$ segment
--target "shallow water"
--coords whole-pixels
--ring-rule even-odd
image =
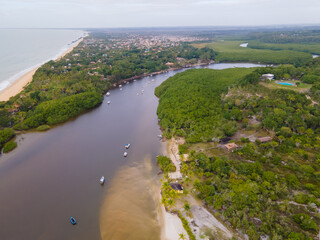
[[[154,88],[167,78],[181,71],[176,71],[151,77],[147,77],[124,86],[122,91],[115,89],[110,91],[111,95],[105,99],[101,106],[68,122],[43,133],[27,133],[19,136],[18,148],[11,153],[0,156],[0,239],[22,239],[26,240],[45,239],[81,239],[85,240],[106,239],[159,239],[160,231],[156,210],[157,206],[154,194],[158,180],[156,164],[156,156],[163,151],[164,145],[157,137],[161,132],[158,125],[156,112],[158,100],[154,95]],[[209,68],[218,69],[234,67],[253,67],[259,65],[230,63],[209,65]],[[70,225],[69,216],[75,217],[79,223],[75,226]],[[128,153],[128,157],[123,158],[126,143],[131,143]],[[103,175],[107,178],[104,186],[99,185],[99,179]],[[111,104],[106,103],[110,100]]]
[[[104,240],[113,239],[117,240],[128,239],[139,239],[143,240],[160,239],[160,223],[158,218],[157,205],[158,204],[155,198],[158,193],[159,178],[153,168],[152,170],[151,156],[146,156],[143,162],[137,163],[120,170],[114,177],[106,194],[106,197],[102,205],[100,215],[100,224],[101,238]]]

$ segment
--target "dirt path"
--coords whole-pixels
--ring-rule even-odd
[[[201,201],[197,201],[194,197],[189,194],[181,199],[180,204],[177,204],[177,208],[189,222],[189,225],[197,239],[209,239],[209,237],[206,238],[205,236],[211,236],[215,239],[231,239],[233,235],[231,231],[227,228],[216,218],[202,205]],[[179,154],[179,144],[183,144],[185,143],[184,139],[180,138],[177,139],[173,138],[170,140],[168,140],[167,153],[173,163],[176,167],[176,171],[168,174],[171,179],[182,179],[182,175],[180,171],[182,161]],[[174,225],[178,226],[179,225],[174,218],[175,216],[170,216],[170,213],[165,212],[165,217],[168,218],[164,221],[170,222]],[[182,229],[176,229],[176,233],[174,234],[174,230],[170,227],[165,224],[166,228],[165,231],[171,232],[171,236],[176,235]],[[183,208],[183,204],[186,200],[191,206],[189,214],[185,212]],[[181,222],[179,218],[180,224]]]
[[[179,147],[179,142],[184,141],[182,140],[178,140],[174,138],[173,138],[169,141],[168,146],[168,151],[169,157],[175,166],[176,167],[176,171],[168,174],[171,179],[182,179],[182,175],[180,171],[181,167],[181,158],[180,160],[178,145]]]

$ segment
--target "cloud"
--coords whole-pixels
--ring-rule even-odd
[[[210,0],[90,0],[0,0],[0,27],[115,27],[167,26],[206,25],[259,25],[282,24],[313,23],[320,23],[318,12],[320,12],[320,1],[310,0]]]

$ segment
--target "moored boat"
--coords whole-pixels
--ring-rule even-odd
[[[131,144],[126,144],[125,147],[127,149],[129,149],[130,145]]]
[[[75,225],[77,223],[75,218],[71,217],[70,216],[70,221],[72,225]]]
[[[108,92],[107,91],[106,96],[110,96],[110,92]]]
[[[103,185],[105,181],[105,179],[103,175],[100,179],[100,184]]]
[[[112,101],[107,101],[107,104],[110,104],[111,102]]]
[[[128,153],[126,152],[124,152],[123,156],[126,157],[127,157]]]

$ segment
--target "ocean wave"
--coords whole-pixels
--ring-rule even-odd
[[[8,81],[3,81],[5,82],[1,82],[0,85],[0,91],[4,90],[6,88],[10,85],[10,82]]]

